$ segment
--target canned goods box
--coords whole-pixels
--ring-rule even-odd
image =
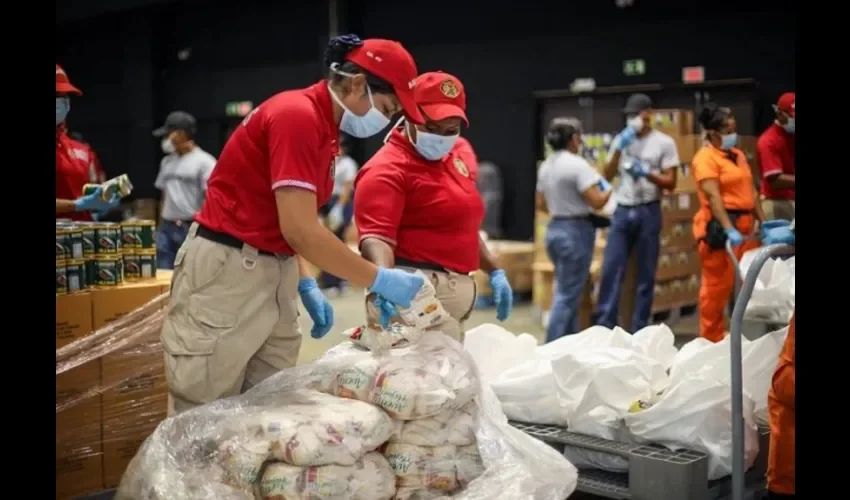
[[[146,339],[85,361],[86,349],[79,341],[88,338],[92,332],[133,311],[168,290],[168,285],[152,280],[56,297],[56,327],[57,349],[82,345],[75,355],[86,362],[70,370],[57,374],[57,498],[71,498],[116,486],[139,446],[166,416],[167,396],[161,345],[154,338]],[[118,339],[103,339],[98,345],[108,345]],[[88,396],[94,388],[99,395]]]

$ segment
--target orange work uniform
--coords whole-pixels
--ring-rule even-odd
[[[770,429],[770,443],[767,476],[768,490],[774,494],[795,495],[795,312],[790,321],[788,332],[772,381],[768,396],[768,405]]]
[[[698,302],[700,319],[700,335],[714,342],[724,339],[724,308],[729,301],[735,284],[735,268],[725,249],[713,249],[704,240],[706,233],[706,226],[713,217],[707,196],[699,186],[702,181],[713,179],[717,181],[724,207],[729,211],[747,212],[738,216],[734,226],[745,238],[754,231],[755,220],[752,214],[756,201],[756,196],[751,169],[743,152],[736,148],[726,151],[706,144],[697,153],[690,164],[698,187],[699,208],[693,219],[693,234],[698,246],[702,269]],[[744,252],[759,246],[759,241],[747,240],[734,251],[739,260]]]

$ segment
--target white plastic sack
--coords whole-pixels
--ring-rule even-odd
[[[557,359],[565,354],[578,352],[585,349],[599,347],[606,347],[633,348],[633,342],[630,334],[619,327],[612,329],[596,325],[572,335],[567,335],[538,347],[536,353],[540,359]]]
[[[536,340],[533,336],[526,334],[515,335],[502,327],[492,324],[483,324],[466,332],[463,341],[464,348],[470,355],[475,362],[482,381],[487,382],[493,380],[503,372],[524,362],[535,359]]]
[[[671,329],[665,324],[647,326],[632,335],[633,348],[638,352],[649,358],[654,360],[659,363],[665,370],[671,367],[678,352],[675,346],[675,336]]]
[[[637,412],[625,414],[625,423],[632,436],[641,442],[664,445],[673,450],[686,449],[707,453],[709,460],[709,479],[716,479],[730,474],[732,469],[731,390],[729,384],[703,373],[696,373],[687,376],[676,385],[667,390],[659,400],[645,409],[635,408]],[[754,402],[744,394],[743,409],[745,424],[745,464],[748,469],[754,462],[759,450],[758,431],[753,418]]]
[[[349,466],[334,465],[316,466],[306,468],[280,463],[271,463],[266,466],[259,486],[260,498],[264,500],[286,499],[291,500],[390,500],[396,493],[393,472],[388,462],[381,454],[373,452],[367,454]]]
[[[566,414],[559,402],[551,362],[546,359],[539,359],[526,362],[505,371],[489,384],[500,402],[505,415],[512,420],[542,424],[565,426],[567,422]]]
[[[795,299],[795,256],[786,260],[780,259],[769,259],[761,270],[746,309],[745,317],[772,320],[783,322],[789,321],[794,309]],[[747,252],[742,256],[739,266],[741,277],[745,276],[760,249],[755,249]]]

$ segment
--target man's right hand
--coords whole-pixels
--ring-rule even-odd
[[[95,212],[100,214],[104,214],[109,211],[118,206],[120,202],[120,197],[116,192],[109,201],[102,199],[102,187],[98,186],[93,192],[77,199],[74,202],[75,211],[80,212],[86,211]]]

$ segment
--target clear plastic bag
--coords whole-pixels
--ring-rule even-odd
[[[508,498],[515,500],[563,500],[574,491],[577,481],[577,470],[551,447],[511,427],[491,390],[479,383],[474,363],[457,342],[438,332],[429,332],[416,343],[383,353],[369,352],[348,343],[335,347],[314,363],[281,371],[242,395],[222,400],[178,414],[165,420],[143,445],[125,474],[116,498],[120,500],[193,500],[197,499],[246,500],[258,498],[265,470],[276,463],[272,441],[242,432],[253,429],[261,415],[284,411],[293,404],[311,405],[304,400],[321,406],[323,399],[330,397],[352,373],[362,372],[366,381],[347,387],[362,398],[395,409],[386,390],[394,384],[397,394],[408,394],[410,413],[430,418],[449,410],[463,408],[472,402],[477,410],[476,445],[452,446],[456,481],[461,490],[450,494],[440,494],[438,490],[393,484],[385,480],[382,487],[397,487],[396,498],[447,498],[473,500]],[[356,436],[374,435],[381,424],[364,417],[369,411],[364,411],[354,418],[342,419],[344,428],[324,435],[337,435],[338,442],[365,450],[373,446]],[[336,486],[321,500],[382,499],[379,488],[353,497],[357,482],[336,480]],[[304,498],[304,482],[289,489],[292,498]],[[275,465],[280,476],[291,477],[294,469]],[[301,470],[317,472],[323,468],[306,466]],[[330,394],[318,396],[310,389],[318,389]],[[440,461],[432,461],[429,467],[439,468]],[[284,480],[278,488],[290,488]],[[480,464],[474,459],[476,451],[480,458]],[[273,488],[267,479],[265,489]],[[404,386],[414,391],[405,393]]]

